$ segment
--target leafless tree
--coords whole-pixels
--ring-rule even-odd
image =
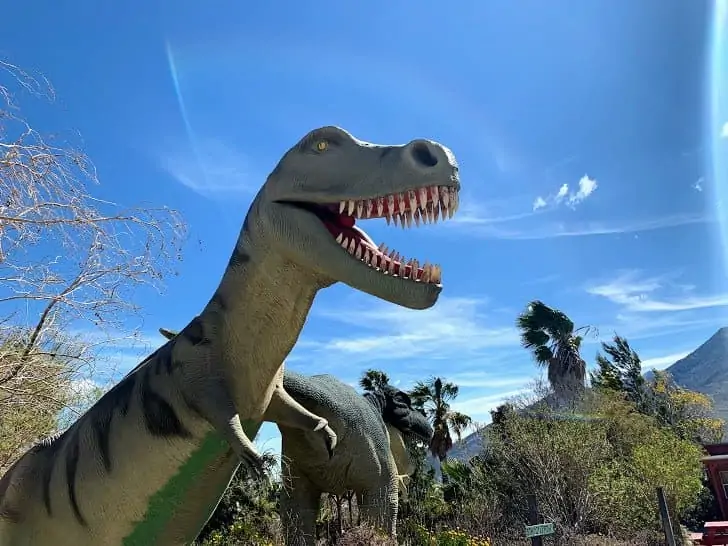
[[[0,59],[0,423],[1,437],[7,432],[7,413],[29,404],[43,406],[41,413],[67,405],[68,397],[58,395],[58,389],[83,368],[93,364],[99,332],[106,332],[107,337],[129,328],[129,317],[141,311],[133,295],[143,285],[159,290],[162,282],[169,274],[176,274],[175,265],[180,259],[186,228],[179,214],[169,208],[144,206],[127,207],[92,197],[91,189],[99,183],[94,166],[82,150],[57,134],[41,134],[24,116],[16,102],[17,97],[54,101],[54,92],[48,81]]]

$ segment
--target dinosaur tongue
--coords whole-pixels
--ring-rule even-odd
[[[371,251],[377,251],[377,244],[361,229],[357,226],[355,226],[355,221],[354,217],[341,215],[337,217],[336,222],[324,221],[325,224],[330,233],[336,237],[342,233],[349,238],[354,238],[359,241],[362,245],[369,247]]]

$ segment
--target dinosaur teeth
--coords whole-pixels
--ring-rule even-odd
[[[436,223],[441,217],[443,221],[452,217],[459,208],[459,190],[453,186],[435,185],[377,197],[358,200],[343,200],[338,205],[339,214],[344,214],[358,219],[383,218],[390,224],[393,220],[396,226],[411,227],[413,222],[417,227],[422,223]]]
[[[441,268],[437,265],[432,265],[426,262],[421,267],[419,261],[415,259],[408,260],[396,250],[390,249],[382,242],[376,250],[367,243],[353,237],[349,239],[340,234],[336,239],[337,243],[351,255],[362,262],[386,275],[394,276],[416,282],[440,284],[441,280]]]

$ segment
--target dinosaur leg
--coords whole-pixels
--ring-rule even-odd
[[[269,405],[264,415],[264,420],[287,427],[320,433],[323,437],[329,456],[332,457],[337,441],[337,435],[329,426],[327,420],[316,415],[306,409],[286,392],[281,385],[277,385],[274,391]]]
[[[396,537],[396,524],[398,508],[398,494],[396,482],[398,477],[394,476],[393,482],[386,482],[382,484],[378,488],[366,490],[357,495],[359,508],[362,521],[377,528],[385,530],[389,536]]]
[[[321,492],[287,459],[284,449],[281,459],[282,466],[281,470],[282,482],[279,505],[281,522],[285,539],[286,546],[316,546],[316,520],[319,512]]]

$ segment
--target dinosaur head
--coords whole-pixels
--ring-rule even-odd
[[[401,431],[405,439],[424,442],[427,445],[430,441],[434,432],[426,416],[416,409],[412,407],[412,403],[408,394],[391,386],[384,386],[378,394],[382,401],[382,412],[383,420]]]
[[[408,308],[423,309],[435,304],[442,288],[440,267],[414,259],[407,260],[398,252],[374,241],[359,227],[358,223],[379,217],[405,228],[451,218],[458,208],[460,186],[457,162],[449,149],[433,141],[421,139],[402,145],[378,145],[359,140],[341,128],[330,126],[312,130],[282,157],[256,198],[245,223],[252,236],[300,267],[313,273],[323,287],[340,281],[356,289]]]

